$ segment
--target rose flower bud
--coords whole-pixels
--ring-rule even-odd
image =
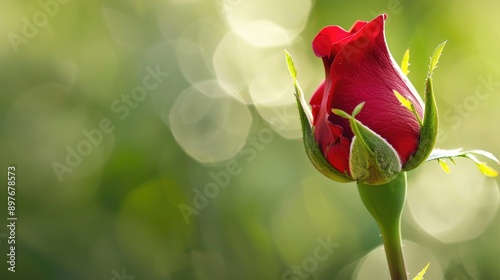
[[[384,29],[386,15],[380,15],[370,22],[358,21],[347,31],[338,26],[328,26],[322,29],[313,40],[312,46],[315,54],[323,60],[326,77],[313,95],[308,105],[297,79],[297,69],[290,54],[285,50],[286,61],[293,83],[301,123],[306,154],[316,169],[329,178],[339,182],[357,182],[358,190],[362,201],[379,226],[384,244],[391,279],[408,279],[401,247],[401,218],[406,199],[407,181],[406,172],[416,168],[424,162],[436,160],[446,173],[451,172],[446,161],[455,163],[454,158],[467,158],[473,161],[485,176],[496,177],[498,172],[476,157],[481,156],[500,164],[499,160],[490,152],[475,149],[466,151],[460,148],[450,150],[434,149],[438,130],[438,113],[434,96],[432,76],[447,41],[438,45],[430,59],[429,68],[425,84],[425,104],[407,77],[409,61],[409,49],[405,54],[400,68],[391,55],[386,44]],[[429,264],[414,279],[422,278]]]
[[[318,33],[312,44],[314,53],[323,59],[326,75],[326,79],[319,87],[310,100],[312,111],[314,137],[321,153],[330,165],[342,175],[352,180],[368,184],[381,184],[389,182],[396,177],[415,154],[419,148],[424,107],[423,102],[416,90],[391,55],[386,44],[384,29],[385,15],[381,15],[370,22],[357,21],[348,32],[338,26],[327,26]]]

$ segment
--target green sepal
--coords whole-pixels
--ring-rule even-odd
[[[447,166],[444,160],[447,159],[455,163],[453,158],[458,158],[460,157],[467,158],[473,161],[476,165],[482,174],[489,177],[496,177],[499,173],[494,169],[478,159],[477,156],[482,156],[487,158],[499,164],[500,164],[499,160],[492,154],[488,152],[481,150],[471,150],[465,151],[461,149],[446,150],[442,149],[434,149],[426,161],[437,160],[438,162],[445,171],[445,172],[450,173],[444,166],[443,168],[443,162],[447,168]]]
[[[285,49],[284,49],[287,65],[290,74],[292,78],[295,91],[294,95],[295,95],[297,102],[300,103],[299,110],[299,112],[304,113],[310,126],[312,127],[313,117],[312,118],[312,113],[309,109],[308,104],[304,98],[304,96],[297,79],[297,71],[292,58],[289,52]]]
[[[312,114],[309,109],[307,102],[305,101],[303,93],[297,80],[297,72],[290,54],[284,49],[288,68],[293,80],[295,91],[295,95],[299,112],[303,135],[303,140],[307,156],[308,156],[310,160],[317,170],[327,177],[338,182],[350,182],[355,181],[347,175],[335,169],[326,159],[321,152],[314,136],[314,128],[312,125]]]
[[[436,67],[443,49],[446,43],[446,41],[437,46],[430,61],[429,70],[426,81],[425,88],[425,109],[423,122],[421,126],[419,145],[416,152],[407,162],[403,168],[403,171],[409,171],[421,165],[428,157],[431,153],[436,143],[438,131],[438,110],[435,99],[432,79],[432,75]]]
[[[381,136],[355,119],[355,116],[350,116],[344,111],[337,109],[332,109],[334,113],[349,120],[352,130],[355,136],[352,141],[349,162],[351,176],[357,181],[364,184],[376,185],[388,183],[394,179],[401,171],[401,163],[398,155],[394,148]],[[353,115],[360,112],[364,103],[360,103],[353,111]]]

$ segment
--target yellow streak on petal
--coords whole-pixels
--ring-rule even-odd
[[[403,58],[402,63],[401,61],[401,66],[402,70],[405,75],[409,75],[407,74],[411,71],[409,71],[409,65],[410,65],[409,61],[410,49],[408,48],[405,52]]]
[[[404,97],[398,92],[395,90],[393,90],[393,92],[398,100],[400,101],[401,105],[402,105],[408,109],[408,110],[412,111],[412,104],[409,100]]]

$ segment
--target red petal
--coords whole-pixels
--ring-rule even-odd
[[[324,99],[329,98],[324,105],[330,108],[338,108],[350,113],[360,102],[366,102],[361,112],[356,118],[362,123],[373,130],[384,138],[395,148],[404,164],[417,149],[420,130],[419,125],[413,114],[406,108],[402,106],[392,92],[395,90],[408,99],[415,105],[417,111],[421,116],[423,111],[415,90],[395,65],[386,45],[384,34],[384,22],[385,16],[381,15],[361,28],[357,33],[353,35],[343,49],[336,57],[331,66],[329,78],[327,82]],[[347,121],[343,118],[330,113],[329,121],[344,127],[344,137],[352,138],[353,134]]]
[[[328,57],[330,54],[331,47],[334,43],[343,39],[351,34],[342,28],[338,26],[327,26],[320,31],[316,36],[313,41],[312,46],[314,53],[319,57]]]
[[[320,109],[321,103],[323,98],[324,88],[325,83],[323,82],[318,88],[311,98],[310,102],[312,109],[312,111],[313,121],[315,125],[315,120],[316,120]]]
[[[357,32],[367,24],[369,23],[365,21],[358,21],[356,22],[355,22],[349,31],[351,34],[352,32],[352,34]]]
[[[342,137],[338,141],[333,144],[328,145],[325,150],[325,156],[329,163],[336,169],[344,173],[350,174],[348,161],[349,157],[350,149],[350,141],[347,139]]]
[[[385,41],[384,30],[385,15],[381,15],[370,22],[357,21],[348,32],[337,26],[329,26],[320,31],[313,42],[313,49],[316,55],[322,57],[324,62],[327,76],[326,80],[317,90],[310,101],[313,111],[315,135],[321,150],[329,162],[338,170],[342,172],[348,172],[348,163],[350,143],[353,136],[348,120],[335,115],[331,112],[331,108],[338,108],[350,113],[360,102],[366,102],[361,112],[356,118],[388,141],[397,150],[403,165],[417,149],[420,132],[420,128],[414,115],[406,108],[402,106],[394,95],[393,89],[412,102],[421,118],[423,114],[423,103],[413,86],[399,68],[390,54]]]

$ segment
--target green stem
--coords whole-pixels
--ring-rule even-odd
[[[394,280],[407,280],[407,273],[405,267],[404,257],[403,256],[401,238],[400,229],[386,230],[382,230],[382,236],[384,240],[384,245],[387,259],[389,266],[391,277]]]
[[[408,280],[403,256],[401,238],[401,216],[405,201],[406,195],[406,187],[407,185],[405,172],[401,172],[396,179],[386,184],[380,185],[369,185],[358,183],[358,189],[363,202],[366,207],[377,223],[380,229],[383,238],[386,255],[392,280]]]

